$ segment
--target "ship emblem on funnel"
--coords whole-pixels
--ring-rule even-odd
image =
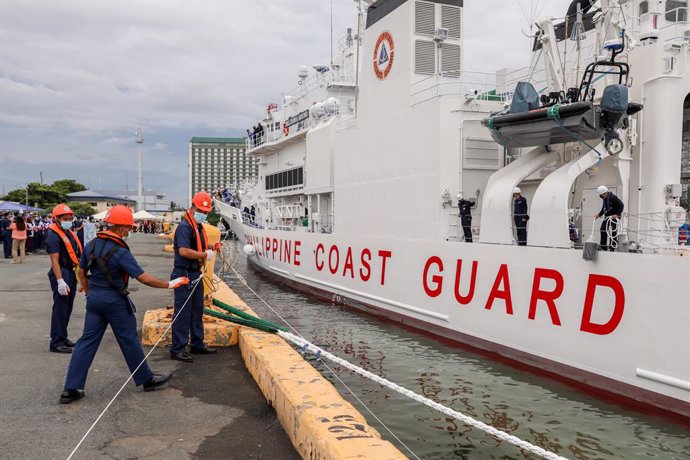
[[[378,79],[383,80],[387,77],[393,67],[395,50],[394,47],[394,41],[392,36],[389,31],[384,31],[378,38],[375,46],[373,63],[374,65],[374,71]]]

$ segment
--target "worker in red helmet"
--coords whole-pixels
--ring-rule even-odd
[[[202,224],[206,221],[208,213],[212,210],[213,206],[211,196],[205,192],[199,192],[193,198],[191,208],[186,211],[183,219],[176,229],[174,237],[174,267],[171,275],[171,279],[184,276],[190,279],[198,279],[201,275],[205,262],[215,259],[215,253],[208,244],[208,239]],[[194,290],[191,284],[185,289],[175,290],[174,316],[176,319],[172,327],[172,335],[171,359],[177,360],[187,363],[193,362],[192,354],[209,354],[216,353],[215,349],[209,348],[204,344],[203,309],[204,291],[203,287]],[[186,349],[191,335],[191,341],[189,353]],[[215,251],[219,251],[219,245],[215,245]]]
[[[136,307],[129,296],[128,283],[130,278],[134,278],[143,284],[157,288],[175,289],[188,283],[188,278],[180,277],[169,282],[155,277],[145,272],[135,260],[126,241],[132,231],[134,224],[132,210],[124,206],[115,206],[109,210],[104,220],[108,225],[108,230],[99,232],[94,240],[87,243],[80,261],[79,278],[87,295],[86,312],[83,335],[76,343],[67,374],[64,390],[59,401],[64,404],[73,402],[84,397],[84,389],[89,369],[106,329],[109,324],[117,340],[136,385],[143,386],[144,391],[151,391],[167,382],[172,375],[154,373],[149,367],[137,335]]]
[[[67,330],[77,290],[77,280],[76,271],[82,251],[82,247],[78,237],[72,230],[74,215],[73,211],[65,204],[58,204],[52,211],[53,222],[48,228],[46,239],[46,250],[50,257],[51,266],[48,275],[53,295],[53,302],[51,319],[50,344],[50,351],[57,353],[71,353],[74,343],[69,339]]]

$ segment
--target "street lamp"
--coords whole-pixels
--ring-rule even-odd
[[[141,129],[137,129],[135,135],[136,133],[136,138],[138,158],[138,170],[137,187],[137,191],[139,211],[144,210],[143,197],[143,178],[142,155],[142,145],[144,141],[143,134]]]

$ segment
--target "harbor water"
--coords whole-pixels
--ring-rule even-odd
[[[686,460],[690,458],[690,428],[664,417],[644,412],[590,395],[569,385],[443,342],[404,328],[330,303],[315,299],[269,279],[249,265],[244,256],[239,256],[236,268],[251,287],[301,334],[313,343],[367,370],[438,402],[532,443],[570,459],[653,459]],[[508,459],[533,458],[515,447],[476,430],[346,370],[329,364],[342,380],[366,405],[409,449],[402,446],[348,391],[322,363],[307,357],[367,419],[370,424],[411,458],[432,459]],[[263,317],[280,323],[279,318],[263,304],[233,275],[226,275],[225,281]]]

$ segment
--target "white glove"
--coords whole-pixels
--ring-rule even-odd
[[[216,255],[215,251],[211,250],[207,250],[205,251],[207,255],[206,260],[209,262],[213,262],[215,259]]]
[[[66,282],[62,279],[58,279],[57,282],[58,289],[58,293],[62,296],[68,296],[70,293],[70,289]]]
[[[183,285],[189,284],[190,280],[186,277],[178,277],[178,278],[171,280],[168,285],[168,289],[175,289]]]

